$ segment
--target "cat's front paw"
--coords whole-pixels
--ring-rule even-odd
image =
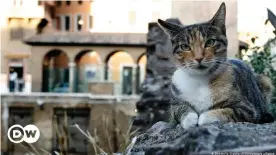
[[[215,123],[216,122],[220,122],[220,118],[219,120],[218,116],[213,115],[212,113],[206,112],[204,113],[203,113],[199,116],[198,123],[199,126],[207,124]]]
[[[184,129],[188,129],[197,125],[198,121],[198,114],[194,113],[195,112],[191,112],[189,113],[183,118],[181,118],[181,125]]]

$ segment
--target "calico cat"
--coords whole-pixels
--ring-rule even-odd
[[[180,124],[183,128],[187,129],[194,126],[208,124],[215,122],[242,122],[261,123],[272,122],[273,118],[267,110],[267,104],[270,100],[269,94],[271,94],[272,86],[268,79],[263,76],[254,74],[250,67],[240,60],[231,59],[227,59],[227,47],[228,43],[226,33],[225,21],[226,11],[225,3],[222,3],[215,15],[211,20],[203,23],[185,26],[177,25],[158,19],[159,26],[168,34],[172,42],[173,54],[178,66],[172,77],[172,82],[171,89],[173,100],[170,110],[171,121]]]

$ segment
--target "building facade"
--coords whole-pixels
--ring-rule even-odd
[[[51,9],[52,5],[51,2],[41,2],[37,0],[11,0],[7,1],[1,1],[1,11],[2,9],[1,18],[1,73],[0,78],[1,92],[17,91],[22,92],[31,92],[31,76],[29,68],[30,63],[29,60],[31,54],[30,47],[21,41],[25,38],[31,36],[35,34],[35,28],[42,18],[47,18],[50,22],[51,16]]]
[[[24,38],[28,38],[35,35],[37,26],[42,18],[47,19],[48,23],[43,29],[42,33],[51,33],[51,34],[88,32],[97,33],[143,33],[140,35],[146,35],[148,22],[155,20],[161,16],[165,18],[169,16],[170,11],[164,12],[162,7],[167,7],[170,1],[163,0],[157,1],[137,1],[133,0],[131,1],[121,0],[115,3],[118,9],[114,10],[115,7],[107,8],[106,4],[111,4],[107,6],[114,6],[112,0],[98,1],[42,1],[14,0],[8,3],[8,7],[4,7],[5,13],[2,17],[3,24],[1,25],[2,33],[2,40],[1,38],[2,47],[1,80],[2,92],[17,91],[23,92],[40,91],[46,91],[36,89],[37,86],[32,84],[37,75],[31,74],[32,65],[42,66],[34,63],[30,58],[31,53],[37,55],[31,51],[31,47],[23,43]],[[139,53],[141,59],[136,60],[136,52],[128,52],[127,49],[114,47],[113,49],[109,49],[110,62],[104,62],[108,59],[101,60],[96,51],[91,50],[92,54],[86,51],[92,47],[86,49],[79,47],[78,51],[84,50],[85,57],[81,57],[82,55],[78,55],[78,61],[80,70],[75,72],[81,76],[74,79],[85,80],[86,71],[94,76],[93,71],[102,73],[98,73],[97,80],[101,81],[103,79],[117,83],[122,83],[123,79],[122,74],[124,68],[130,72],[131,76],[126,78],[129,79],[134,76],[138,78],[133,80],[141,82],[145,74],[145,65],[146,61],[145,50]],[[53,65],[61,65],[69,75],[69,63],[65,63],[67,59],[66,55],[61,54],[56,62],[65,62]],[[96,69],[95,65],[101,68],[107,68],[105,63],[110,64],[109,69]],[[12,34],[21,36],[15,41],[11,37]],[[138,70],[141,72],[139,78],[134,70]],[[80,88],[75,88],[81,92],[88,92]],[[152,16],[144,16],[149,13]],[[18,72],[17,66],[21,66]],[[115,51],[122,51],[117,54]],[[15,76],[17,80],[13,82]],[[14,29],[18,30],[12,33]],[[22,86],[17,83],[23,83]],[[8,87],[14,87],[12,90]],[[12,70],[9,66],[13,66]],[[14,72],[17,74],[9,74]],[[59,52],[53,55],[58,55]],[[66,76],[68,81],[70,79]],[[3,6],[7,5],[3,3]],[[140,6],[146,6],[145,8]],[[51,47],[54,49],[57,47]],[[108,10],[107,12],[103,11]]]
[[[168,19],[171,15],[171,0],[119,0],[115,1],[111,0],[93,0],[93,8],[92,12],[94,19],[94,24],[91,30],[93,32],[111,32],[134,33],[148,33],[148,22],[156,22],[158,18]]]
[[[55,6],[54,13],[55,11],[55,16],[53,19],[53,27],[58,30],[61,31],[77,32],[80,31],[89,31],[92,27],[93,29],[93,17],[91,11],[92,13],[93,9],[92,6],[94,2],[90,0],[81,0],[77,1],[55,1]]]
[[[34,92],[91,92],[89,83],[105,82],[105,87],[110,87],[110,83],[114,84],[112,89],[113,94],[135,94],[139,91],[138,86],[145,76],[146,53],[146,35],[148,31],[148,23],[156,21],[158,18],[165,19],[172,17],[178,17],[184,25],[207,20],[212,17],[219,6],[220,2],[215,1],[197,2],[162,0],[121,0],[115,1],[111,0],[55,1],[19,0],[12,0],[6,9],[1,30],[3,31],[1,41],[2,45],[1,80],[2,92],[8,92],[11,81],[15,76],[15,74],[11,74],[16,70],[18,80],[24,83],[24,89],[20,89],[17,81],[16,91]],[[226,1],[227,11],[232,13],[227,15],[227,33],[229,41],[229,56],[232,57],[238,52],[237,18],[236,20],[237,5],[237,1]],[[42,18],[47,19],[48,22],[41,29],[41,34],[36,35],[36,27]],[[18,37],[21,33],[21,37],[14,41],[11,37]],[[29,28],[30,32],[25,34],[25,28]],[[21,70],[17,71],[17,66],[23,66]],[[205,11],[196,11],[198,7]],[[24,27],[24,37],[22,34],[22,27]],[[135,38],[134,43],[129,40]],[[129,84],[133,87],[128,88]],[[16,31],[12,32],[15,27]],[[13,65],[13,69],[9,68]],[[22,40],[25,40],[25,45]]]
[[[32,73],[32,92],[72,92],[85,93],[119,95],[135,95],[138,91],[138,87],[143,80],[145,71],[146,58],[145,54],[146,50],[146,34],[112,33],[87,33],[73,32],[69,33],[57,32],[54,34],[43,34],[32,37],[25,41],[27,44],[31,45],[32,59],[31,57],[32,64],[30,69]],[[95,83],[100,87],[97,90]],[[103,86],[106,91],[102,92]]]

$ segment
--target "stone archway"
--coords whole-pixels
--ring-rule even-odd
[[[65,52],[62,51],[57,49],[56,49],[49,51],[44,57],[42,66],[43,70],[42,77],[42,92],[69,92],[69,66],[68,68],[69,59]]]
[[[145,52],[144,54],[143,54],[139,57],[137,61],[136,76],[136,92],[139,93],[140,91],[140,86],[144,80],[145,78],[146,73],[146,69],[147,57]]]
[[[120,50],[121,51],[116,51],[112,52],[106,57],[105,64],[105,79],[108,81],[114,82],[115,84],[115,93],[117,94],[130,95],[134,93],[134,89],[133,91],[134,85],[134,78],[133,78],[135,73],[134,71],[136,67],[136,64],[132,57],[128,52]]]
[[[99,55],[96,51],[90,50],[84,50],[82,51],[76,55],[75,60],[76,67],[75,68],[74,86],[73,91],[76,92],[88,92],[88,82],[90,82],[97,81],[97,82],[102,80],[102,72],[103,68],[102,61]]]

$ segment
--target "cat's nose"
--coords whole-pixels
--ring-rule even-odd
[[[200,62],[204,59],[202,58],[195,58],[195,59],[198,63],[202,63]]]

